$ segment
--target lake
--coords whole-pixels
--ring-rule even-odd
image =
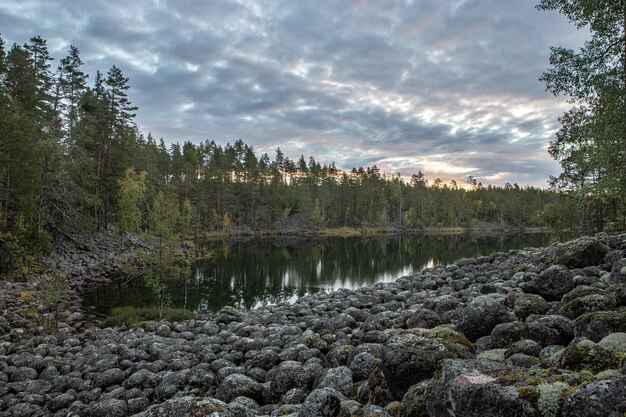
[[[475,257],[499,251],[549,245],[551,238],[549,234],[534,233],[496,236],[470,235],[390,236],[303,238],[258,238],[212,241],[205,243],[213,255],[210,259],[194,262],[190,272],[180,279],[167,283],[166,306],[174,308],[183,308],[202,313],[214,312],[227,305],[247,309],[283,301],[294,302],[299,296],[342,288],[354,288],[397,279],[436,265],[448,265],[463,257]],[[115,281],[84,295],[83,306],[92,308],[96,314],[106,314],[111,308],[124,306],[145,307],[157,306],[157,296],[140,277],[127,282]]]

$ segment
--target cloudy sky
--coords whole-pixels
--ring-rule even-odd
[[[388,174],[410,175],[421,169],[428,178],[464,180],[470,174],[484,183],[503,184],[508,181],[545,187],[548,175],[558,173],[559,165],[548,157],[546,147],[558,125],[557,118],[569,107],[563,98],[553,98],[537,80],[548,65],[549,45],[579,46],[588,34],[577,30],[557,13],[537,11],[533,0],[417,0],[393,1],[353,0],[349,1],[239,0],[40,0],[0,0],[0,31],[8,46],[15,42],[21,45],[36,33],[47,40],[51,54],[59,60],[71,44],[79,48],[88,74],[117,65],[130,79],[130,99],[139,109],[136,120],[142,131],[168,142],[211,139],[223,144],[241,139],[273,157],[277,146],[290,158],[313,155],[319,162],[334,162],[342,169],[375,164]]]

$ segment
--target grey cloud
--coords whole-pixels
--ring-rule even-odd
[[[536,11],[532,2],[503,2],[499,0],[472,0],[444,2],[434,0],[345,2],[330,0],[305,2],[258,0],[240,1],[163,0],[74,2],[59,0],[48,2],[32,0],[13,5],[0,5],[0,25],[4,39],[22,44],[36,33],[49,40],[59,59],[71,43],[80,49],[88,72],[105,71],[115,63],[131,80],[130,100],[140,107],[136,121],[144,131],[169,141],[214,139],[225,142],[240,138],[271,155],[278,145],[292,158],[314,155],[319,162],[335,162],[344,169],[377,164],[390,173],[408,175],[420,169],[427,175],[463,179],[464,173],[491,179],[496,183],[517,182],[544,186],[547,175],[557,173],[558,166],[544,151],[565,105],[548,95],[537,79],[547,66],[548,44],[577,45],[584,37],[584,32],[577,32],[559,15]]]

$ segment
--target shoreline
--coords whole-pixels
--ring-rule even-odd
[[[293,304],[282,303],[245,311],[226,307],[205,320],[147,322],[127,327],[87,328],[63,326],[53,335],[29,336],[3,317],[0,321],[0,415],[75,415],[130,417],[220,415],[273,416],[427,416],[446,408],[449,400],[473,415],[498,415],[505,408],[513,415],[542,415],[544,390],[559,389],[555,412],[566,417],[585,415],[591,408],[604,416],[625,410],[623,368],[626,362],[626,235],[581,238],[543,248],[530,248],[459,260],[450,266],[439,266],[387,283],[302,297]]]
[[[404,229],[392,227],[366,227],[362,228],[346,227],[339,228],[308,229],[296,230],[289,230],[285,231],[277,230],[239,231],[225,231],[203,232],[198,235],[199,238],[210,240],[214,240],[242,238],[268,238],[289,236],[300,237],[349,237],[395,235],[417,236],[438,235],[481,234],[489,235],[496,234],[553,233],[552,229],[545,227],[529,227],[525,228],[509,227],[427,227],[423,229]]]

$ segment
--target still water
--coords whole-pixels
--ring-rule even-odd
[[[227,305],[239,308],[249,308],[285,301],[294,302],[299,296],[341,288],[353,288],[396,279],[436,265],[447,265],[463,257],[475,257],[495,252],[534,246],[547,246],[550,242],[550,234],[518,234],[514,235],[486,236],[464,235],[354,237],[247,239],[213,241],[206,243],[213,256],[209,259],[196,262],[189,273],[179,279],[168,283],[166,302],[167,306],[201,312],[214,312]],[[157,297],[140,277],[127,282],[117,281],[102,287],[84,296],[84,305],[94,308],[96,313],[105,314],[113,307],[125,306],[144,307],[156,306]]]

